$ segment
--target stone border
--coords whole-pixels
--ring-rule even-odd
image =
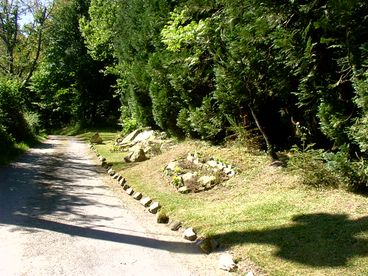
[[[101,167],[103,167],[108,175],[114,180],[116,180],[125,192],[134,199],[139,201],[139,203],[147,209],[152,214],[156,214],[156,223],[167,224],[171,231],[177,231],[181,228],[183,233],[182,237],[187,240],[197,245],[200,250],[204,253],[208,254],[214,251],[220,247],[219,241],[213,239],[200,237],[193,227],[189,227],[184,229],[181,222],[172,220],[171,223],[168,216],[164,213],[160,213],[161,206],[159,202],[155,201],[139,192],[130,187],[126,179],[121,175],[117,173],[112,169],[112,165],[107,162],[106,158],[100,155],[93,144],[90,144],[90,148],[94,151],[101,163]],[[236,271],[237,267],[232,257],[229,253],[225,253],[220,256],[219,263],[219,268],[226,271],[232,272]],[[245,275],[253,276],[253,272],[249,272]]]

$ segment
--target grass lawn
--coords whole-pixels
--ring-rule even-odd
[[[112,163],[115,170],[120,172],[134,189],[159,201],[170,217],[183,221],[184,225],[194,227],[201,235],[215,238],[219,240],[223,248],[231,251],[241,263],[245,260],[251,260],[265,273],[271,275],[368,275],[368,197],[351,193],[338,189],[318,189],[302,186],[300,177],[291,174],[285,169],[272,167],[267,156],[260,154],[252,154],[239,147],[230,147],[226,148],[210,146],[202,142],[188,141],[180,143],[162,154],[140,164],[128,165],[123,162],[124,153],[111,152],[113,142],[117,134],[109,132],[99,132],[105,144],[96,146],[97,150]],[[226,161],[240,168],[240,173],[217,188],[206,192],[184,195],[178,194],[169,184],[163,173],[164,166],[176,158],[197,151]],[[86,133],[81,136],[87,139],[93,133]]]

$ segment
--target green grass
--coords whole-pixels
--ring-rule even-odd
[[[14,161],[21,155],[28,151],[30,147],[32,147],[36,145],[46,138],[47,136],[44,134],[42,134],[38,136],[23,142],[14,143],[9,147],[5,149],[0,149],[0,165],[5,165],[9,164]]]
[[[178,144],[175,148],[161,155],[134,166],[127,166],[122,163],[123,153],[110,152],[116,133],[100,132],[106,144],[96,146],[97,150],[113,164],[115,169],[120,171],[134,189],[159,201],[170,217],[181,220],[185,225],[194,227],[201,235],[212,237],[220,241],[223,247],[232,251],[238,259],[250,259],[265,272],[271,275],[368,275],[368,197],[350,193],[340,189],[322,188],[316,189],[303,185],[303,178],[284,169],[271,167],[267,156],[260,154],[256,155],[248,153],[241,148],[227,148],[215,147],[196,142],[186,142]],[[166,164],[177,157],[193,151],[199,151],[222,159],[237,166],[241,170],[240,174],[216,189],[203,193],[184,195],[178,194],[168,183],[162,171]]]

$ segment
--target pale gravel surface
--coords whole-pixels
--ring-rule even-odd
[[[0,275],[174,275],[229,275],[217,268],[217,254],[205,255],[200,253],[196,247],[182,239],[178,233],[174,233],[164,226],[155,224],[153,216],[147,213],[130,198],[120,194],[99,171],[96,160],[91,155],[87,145],[74,138],[58,136],[52,136],[37,148],[31,150],[16,162],[9,166],[0,169]]]

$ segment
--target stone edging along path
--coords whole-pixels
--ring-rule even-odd
[[[144,195],[140,192],[136,191],[130,186],[125,178],[121,175],[113,170],[107,162],[106,158],[100,155],[92,143],[89,148],[94,151],[101,163],[101,166],[105,169],[107,173],[112,179],[116,180],[125,192],[134,199],[140,202],[141,205],[148,209],[149,213],[156,215],[156,223],[168,224],[168,225],[172,231],[177,231],[182,228],[182,222],[173,220],[171,222],[169,218],[165,213],[160,212],[161,206],[159,202],[153,200],[149,197]],[[200,238],[192,226],[184,229],[183,234],[183,238],[190,241],[194,242],[199,248],[204,253],[208,254],[219,248],[219,242],[215,240],[201,237]],[[225,258],[220,258],[220,268],[227,271],[231,272],[236,270],[237,266],[229,254],[225,254]],[[225,263],[221,263],[221,259],[225,259]]]

